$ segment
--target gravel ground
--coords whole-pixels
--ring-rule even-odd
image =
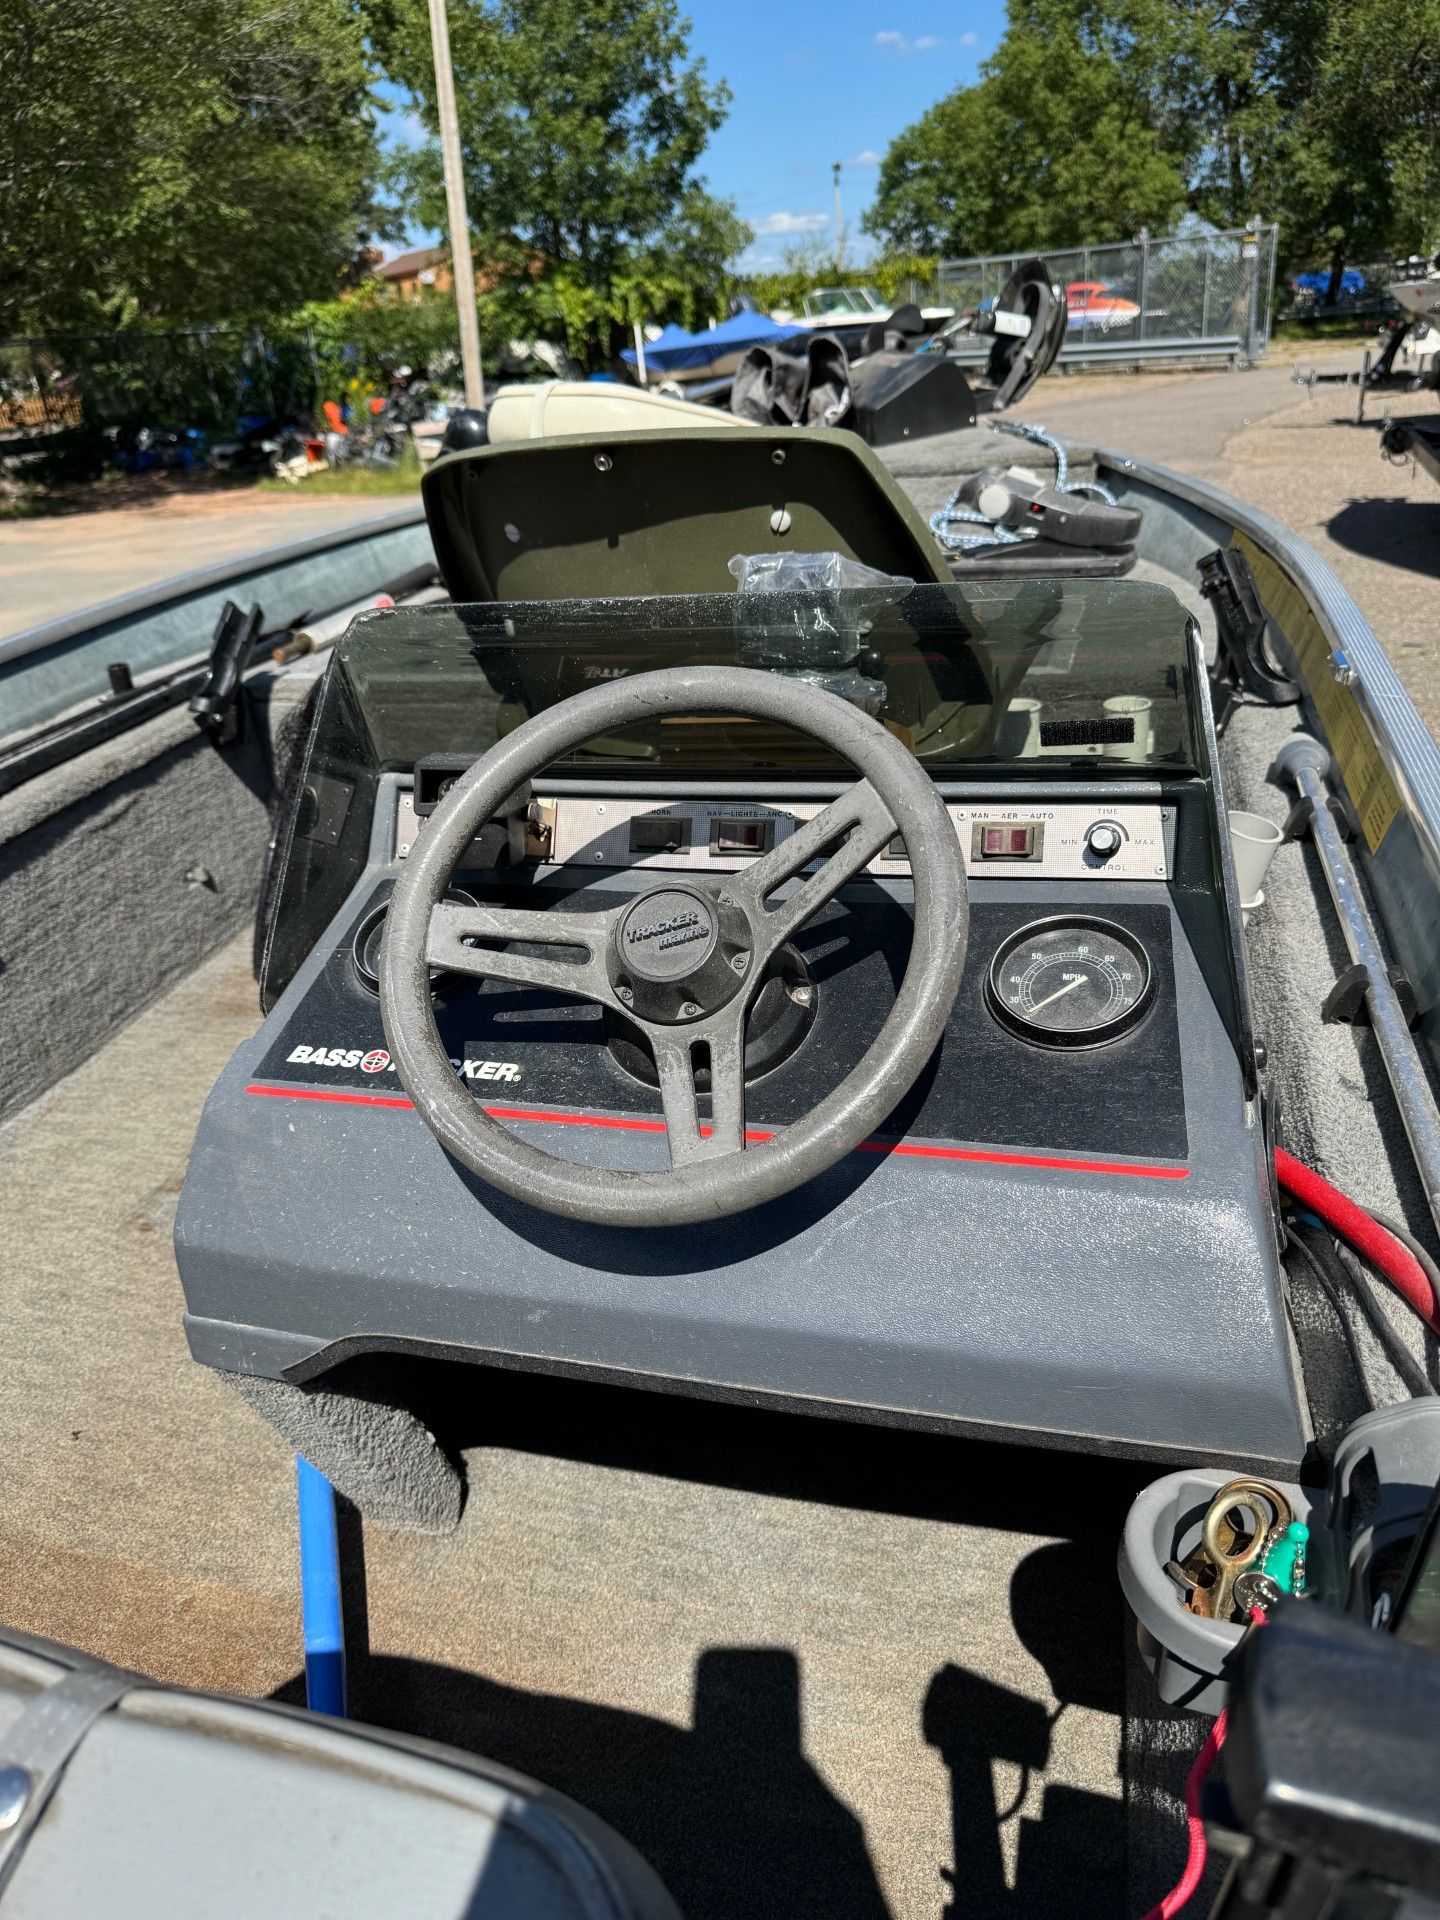
[[[1385,647],[1432,733],[1440,728],[1440,659],[1433,640],[1440,623],[1440,490],[1422,469],[1386,463],[1378,449],[1379,428],[1386,414],[1440,422],[1433,394],[1371,398],[1367,410],[1374,419],[1361,427],[1353,423],[1355,392],[1341,387],[1296,388],[1287,364],[1243,373],[1050,377],[1032,392],[1016,417],[1158,461],[1229,491],[1275,515],[1328,560]],[[1358,365],[1354,355],[1316,362],[1324,370]]]

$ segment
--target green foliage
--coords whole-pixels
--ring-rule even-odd
[[[1130,237],[1142,224],[1160,230],[1185,208],[1226,227],[1260,216],[1280,223],[1282,271],[1325,260],[1337,277],[1346,260],[1433,249],[1440,218],[1440,0],[1394,6],[1387,0],[1010,0],[1006,34],[975,85],[947,96],[898,137],[885,157],[867,227],[891,246],[955,254],[1053,248]]]
[[[334,290],[380,218],[372,202],[377,155],[360,23],[345,0],[9,0],[0,6],[0,334],[249,317]]]
[[[346,464],[310,472],[298,484],[276,477],[261,478],[256,484],[256,491],[263,493],[294,494],[297,486],[308,496],[323,494],[355,498],[410,495],[418,492],[423,469],[412,445],[407,444],[399,459],[389,466]]]
[[[892,306],[927,293],[936,280],[939,256],[900,253],[888,254],[858,267],[836,263],[833,253],[822,247],[788,249],[779,271],[750,275],[743,281],[743,288],[761,310],[798,312],[805,295],[818,287],[862,284],[877,288]]]
[[[730,263],[751,237],[730,206],[708,196],[693,170],[728,107],[728,88],[708,81],[703,62],[689,60],[688,29],[673,0],[471,0],[451,8],[450,25],[473,245],[484,277],[499,276],[487,302],[496,321],[518,336],[562,331],[572,352],[593,366],[608,358],[637,319],[691,321],[724,307]],[[416,97],[426,123],[434,130],[434,89],[425,0],[365,0],[372,39],[387,72]],[[433,143],[414,152],[404,167],[407,203],[420,224],[444,228],[445,209],[438,149]]]
[[[1276,144],[1289,253],[1330,267],[1336,286],[1346,261],[1432,251],[1440,234],[1440,0],[1418,0],[1402,9],[1382,8],[1372,0],[1331,0],[1314,52],[1315,85]]]
[[[1142,225],[1164,228],[1185,203],[1185,171],[1135,74],[1084,30],[1080,9],[1064,0],[1012,0],[1007,33],[976,84],[940,101],[893,142],[882,163],[875,200],[864,225],[892,250],[924,254],[956,254],[1068,246],[1129,237]]]
[[[458,319],[453,294],[429,292],[419,299],[402,301],[384,293],[373,283],[350,295],[308,304],[266,330],[270,339],[304,340],[317,378],[319,399],[345,399],[384,390],[391,373],[402,364],[439,370],[458,359]]]

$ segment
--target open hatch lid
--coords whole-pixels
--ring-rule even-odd
[[[426,472],[421,487],[435,551],[450,595],[458,602],[560,600],[733,592],[728,563],[735,554],[835,552],[886,573],[922,582],[951,578],[929,528],[879,458],[853,434],[842,430],[766,431],[738,424],[731,430],[667,430],[548,439],[481,448],[443,458]]]

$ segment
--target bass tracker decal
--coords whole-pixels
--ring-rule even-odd
[[[382,1048],[365,1049],[356,1047],[317,1046],[301,1043],[285,1054],[284,1064],[320,1068],[356,1069],[368,1076],[397,1072],[388,1050]],[[451,1056],[450,1063],[461,1079],[492,1082],[517,1082],[522,1078],[520,1066],[512,1062]]]

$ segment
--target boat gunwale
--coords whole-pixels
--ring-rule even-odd
[[[1440,750],[1382,646],[1350,594],[1328,563],[1311,547],[1271,515],[1215,487],[1154,462],[1099,446],[1093,451],[1097,466],[1163,493],[1170,493],[1218,519],[1262,546],[1290,577],[1325,631],[1335,669],[1349,668],[1354,676],[1352,687],[1385,767],[1395,781],[1406,817],[1411,821],[1433,879],[1440,887]]]

